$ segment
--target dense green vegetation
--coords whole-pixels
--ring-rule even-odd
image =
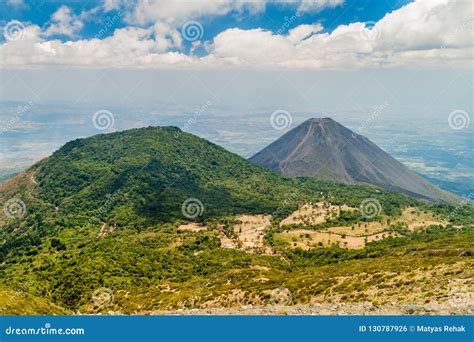
[[[236,288],[245,292],[247,302],[264,303],[266,290],[282,286],[290,288],[297,302],[304,302],[334,282],[333,276],[355,275],[369,268],[384,272],[386,267],[396,270],[396,258],[404,268],[411,262],[414,266],[471,262],[473,234],[474,208],[469,203],[458,206],[442,205],[432,206],[402,195],[369,186],[350,186],[307,178],[285,179],[250,163],[214,144],[174,128],[156,128],[148,127],[72,141],[46,159],[0,186],[0,198],[3,202],[15,197],[25,201],[26,213],[22,218],[4,217],[0,223],[0,285],[9,293],[20,286],[24,293],[39,299],[38,308],[51,303],[71,311],[78,310],[89,312],[115,310],[130,312],[142,310],[199,306],[206,301],[215,299],[219,305],[234,305],[233,300],[226,301],[220,298]],[[362,250],[348,250],[335,247],[304,250],[289,250],[273,241],[273,233],[278,230],[278,222],[305,202],[324,200],[357,208],[365,198],[374,198],[380,201],[384,215],[397,216],[404,207],[413,206],[432,211],[451,222],[450,227],[372,243]],[[272,228],[266,233],[266,242],[277,251],[277,255],[258,255],[220,247],[218,225],[226,237],[232,238],[234,221],[232,214],[272,214]],[[196,217],[196,221],[205,222],[209,230],[191,233],[179,232],[178,225],[190,220],[181,213],[182,202],[189,198],[198,198],[203,205],[202,215]],[[109,307],[98,308],[91,304],[91,294],[101,286],[114,290],[115,302]],[[355,214],[346,213],[330,224],[349,225],[362,219]],[[259,275],[268,280],[260,284],[251,280]],[[305,289],[304,281],[317,283],[314,288]],[[111,229],[102,235],[98,234],[104,227]],[[323,266],[327,276],[320,275]],[[331,268],[336,263],[341,269]],[[54,312],[63,312],[55,306]],[[312,279],[318,274],[319,280]]]
[[[181,210],[181,203],[188,198],[198,198],[205,206],[202,218],[236,212],[266,212],[277,209],[282,200],[282,195],[293,188],[292,181],[286,180],[258,167],[212,143],[174,128],[150,128],[134,130],[72,141],[35,168],[39,172],[37,179],[41,185],[40,199],[53,205],[68,213],[84,213],[84,218],[89,214],[105,219],[115,217],[119,225],[136,224],[138,216],[140,222],[163,222],[182,217]],[[113,204],[103,212],[97,212],[104,204],[107,195],[120,193]]]
[[[180,233],[171,225],[153,227],[141,232],[126,228],[113,232],[101,239],[86,229],[79,232],[69,229],[63,230],[58,237],[67,247],[62,251],[51,246],[52,238],[36,247],[34,255],[18,255],[10,259],[2,267],[3,280],[7,286],[14,288],[25,286],[31,296],[43,297],[52,302],[73,311],[92,312],[114,310],[131,313],[137,310],[191,308],[237,289],[247,292],[249,302],[256,298],[265,304],[265,291],[280,287],[289,287],[294,293],[294,301],[303,303],[335,282],[334,277],[345,276],[354,277],[353,286],[359,286],[359,275],[370,270],[375,273],[396,272],[416,272],[446,265],[448,274],[428,286],[434,290],[441,291],[437,286],[446,286],[449,278],[449,265],[463,263],[462,272],[452,269],[457,278],[468,278],[472,267],[474,251],[472,244],[474,230],[436,229],[399,239],[387,239],[369,244],[365,249],[349,250],[336,247],[307,250],[285,250],[281,256],[258,255],[220,248],[212,232]],[[102,286],[114,290],[115,301],[112,305],[100,308],[91,307],[91,294]],[[339,288],[339,293],[350,296],[354,293],[349,288]],[[252,280],[259,277],[269,278],[269,282],[261,283]],[[401,298],[412,290],[408,289],[398,292]],[[383,286],[385,277],[374,284]],[[236,305],[232,302],[222,301],[222,305]],[[313,288],[306,286],[304,282],[315,283]],[[422,293],[420,299],[425,300],[428,294]],[[386,300],[383,296],[377,296],[379,302]],[[364,298],[351,298],[356,302]],[[168,288],[178,292],[163,291]]]

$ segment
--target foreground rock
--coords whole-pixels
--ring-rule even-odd
[[[139,314],[158,315],[472,315],[474,312],[474,306],[455,307],[448,304],[410,305],[405,305],[396,304],[376,306],[368,302],[363,303],[345,304],[340,303],[334,304],[295,305],[291,306],[278,305],[256,306],[248,305],[237,308],[217,308],[195,309],[187,309],[171,311],[155,311],[143,312]]]

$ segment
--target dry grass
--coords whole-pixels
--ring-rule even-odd
[[[271,249],[267,246],[265,246],[264,239],[266,229],[270,226],[271,215],[238,215],[233,218],[238,222],[232,227],[234,235],[232,236],[228,236],[224,233],[223,226],[219,225],[217,227],[219,231],[219,237],[221,241],[221,247],[226,248],[236,248],[240,250],[253,253],[254,252],[266,252],[270,253]]]
[[[288,217],[281,221],[281,226],[289,225],[294,224],[311,225],[315,225],[320,224],[325,222],[331,218],[335,218],[339,216],[341,210],[358,210],[355,208],[353,208],[346,205],[338,206],[325,202],[318,202],[314,204],[310,203],[306,204],[288,216]]]
[[[237,248],[237,242],[232,239],[229,238],[222,233],[219,236],[221,243],[221,247],[230,249]]]
[[[407,224],[408,228],[413,231],[423,229],[431,225],[441,225],[446,226],[448,222],[439,219],[430,212],[424,212],[418,208],[409,207],[404,209],[400,218],[395,221],[398,223],[403,223]]]
[[[71,313],[68,310],[60,307],[50,302],[46,299],[35,296],[26,292],[16,291],[2,287],[0,287],[0,315],[31,315],[36,314],[49,315],[58,314],[58,315]]]
[[[265,231],[270,225],[271,215],[240,215],[235,218],[241,223],[234,226],[234,230],[237,234],[241,244],[243,250],[253,250],[256,248],[264,248],[264,237]]]
[[[390,225],[397,224],[404,224],[412,231],[423,229],[431,225],[447,225],[444,221],[437,219],[431,212],[424,212],[416,208],[409,207],[404,209],[400,217],[396,218],[390,217],[382,217],[380,221],[366,222],[360,222],[350,226],[339,226],[331,227],[318,231],[307,229],[299,229],[276,234],[276,238],[288,243],[294,248],[299,247],[303,249],[308,249],[319,246],[327,247],[334,245],[351,249],[363,248],[369,242],[380,240],[389,237],[400,237],[398,233],[388,231]],[[223,248],[235,248],[243,251],[252,252],[260,251],[264,253],[273,254],[271,249],[265,245],[264,239],[265,231],[270,225],[271,215],[239,215],[234,218],[239,222],[232,227],[236,237],[228,237],[222,231],[218,234]],[[341,210],[358,210],[345,205],[336,206],[326,202],[319,202],[314,204],[308,203],[290,215],[281,222],[282,226],[293,224],[313,225],[325,222],[329,218],[338,216]],[[188,223],[178,227],[178,231],[194,233],[209,229],[205,226],[195,223]]]
[[[377,241],[390,236],[395,237],[401,236],[395,232],[384,232],[376,234],[368,235],[362,237],[336,234],[326,231],[317,231],[311,230],[299,229],[288,232],[276,234],[276,237],[281,240],[290,244],[294,248],[299,247],[306,250],[316,246],[327,247],[334,245],[351,249],[356,249],[363,248],[367,242]]]
[[[332,233],[341,235],[344,234],[352,236],[357,236],[362,237],[379,233],[384,232],[388,228],[387,224],[380,222],[360,222],[350,227],[346,226],[341,226],[331,227],[324,230]]]
[[[448,223],[441,220],[429,212],[424,212],[418,208],[408,207],[403,210],[402,214],[397,218],[383,216],[380,221],[366,222],[359,222],[350,226],[339,226],[331,227],[317,231],[308,229],[299,229],[276,234],[277,238],[288,243],[294,248],[308,249],[318,246],[328,246],[335,245],[352,249],[362,248],[369,242],[380,240],[389,237],[398,237],[400,234],[388,231],[390,226],[394,224],[403,224],[413,231],[424,229],[432,225],[440,225],[444,226]],[[325,222],[328,217],[337,217],[341,209],[348,210],[357,210],[357,209],[345,206],[337,207],[324,202],[320,202],[315,205],[307,204],[282,221],[282,225],[293,224],[313,225]]]
[[[186,224],[181,225],[178,227],[178,231],[189,232],[197,232],[207,230],[207,227],[196,223],[188,223]]]

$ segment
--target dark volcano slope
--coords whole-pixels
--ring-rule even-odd
[[[249,159],[254,163],[264,167],[286,177],[297,177],[306,176],[348,184],[365,183],[375,185],[393,191],[402,193],[419,198],[437,202],[457,202],[457,196],[438,188],[422,178],[389,155],[365,137],[353,132],[330,118],[308,119]]]

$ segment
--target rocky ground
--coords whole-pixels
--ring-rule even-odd
[[[343,304],[342,303],[332,304],[298,305],[289,306],[279,305],[256,306],[248,305],[237,308],[219,308],[197,309],[187,309],[172,311],[153,311],[141,313],[152,315],[472,315],[474,312],[474,306],[462,306],[458,307],[447,304],[417,305],[402,305],[396,304],[377,306],[368,302],[363,303]]]

